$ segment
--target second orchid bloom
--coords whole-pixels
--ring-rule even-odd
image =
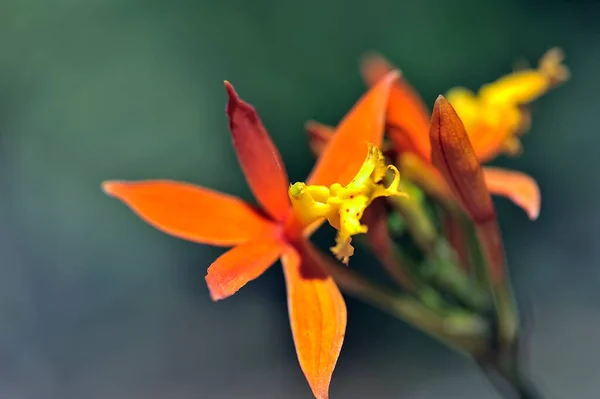
[[[521,152],[520,136],[529,130],[530,113],[527,107],[531,102],[567,80],[570,74],[568,68],[562,64],[564,55],[560,49],[552,49],[540,58],[538,68],[522,69],[502,77],[496,81],[482,86],[478,93],[459,87],[449,90],[445,97],[455,109],[465,128],[477,159],[482,163],[490,160],[502,153],[517,155]],[[386,125],[394,156],[400,156],[400,165],[407,165],[408,173],[426,175],[425,179],[436,180],[426,185],[437,191],[444,183],[431,167],[431,145],[429,137],[430,115],[426,104],[403,76],[392,86],[386,117]],[[490,193],[506,197],[525,210],[531,219],[536,219],[539,215],[541,199],[539,189],[534,179],[524,173],[486,166],[482,172]],[[393,69],[392,65],[380,55],[372,54],[362,60],[361,71],[367,84],[372,86]],[[326,142],[333,136],[334,130],[327,126],[310,121],[307,125],[312,150],[318,155]]]

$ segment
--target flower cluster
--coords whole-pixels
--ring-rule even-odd
[[[499,348],[512,348],[518,336],[517,317],[506,274],[504,254],[491,194],[507,196],[535,220],[540,210],[540,192],[534,180],[523,173],[480,166],[500,154],[516,155],[522,151],[519,138],[529,127],[530,113],[527,104],[569,78],[560,50],[551,50],[541,58],[538,68],[519,70],[484,86],[476,93],[457,87],[437,99],[431,114],[416,92],[392,65],[378,54],[364,58],[361,69],[369,89],[335,128],[312,122],[307,123],[309,143],[318,160],[307,181],[290,184],[283,161],[254,108],[240,98],[230,83],[224,82],[229,99],[226,109],[233,143],[241,168],[260,208],[235,197],[191,184],[164,180],[103,182],[103,191],[125,203],[144,220],[165,233],[202,244],[232,247],[209,266],[206,281],[213,300],[228,298],[280,259],[285,277],[291,328],[300,365],[315,397],[327,399],[331,377],[340,352],[346,328],[346,306],[339,288],[374,304],[478,360]],[[309,236],[326,221],[338,232],[331,253],[347,266],[354,251],[352,238],[362,239],[397,284],[398,293],[374,285],[312,244]]]

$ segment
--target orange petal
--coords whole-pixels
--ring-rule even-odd
[[[476,226],[477,234],[487,261],[493,281],[497,283],[503,280],[505,266],[503,246],[496,218],[495,210],[488,190],[484,180],[483,173],[463,124],[450,103],[441,96],[435,102],[430,131],[430,135],[432,150],[431,158],[433,163],[442,174],[459,201]]]
[[[533,178],[523,173],[496,168],[486,167],[483,171],[486,184],[490,192],[493,194],[504,196],[508,198],[523,209],[531,220],[535,220],[539,216],[541,199],[539,187]]]
[[[255,110],[252,106],[240,99],[230,82],[224,82],[229,99],[226,109],[229,119],[229,125],[238,159],[254,196],[267,212],[277,220],[283,220],[289,210],[289,200],[287,194],[289,182],[286,170],[279,153]]]
[[[282,260],[286,282],[288,299],[289,316],[297,354],[300,365],[315,397],[319,399],[327,399],[331,377],[337,361],[345,335],[347,316],[345,303],[339,290],[331,277],[325,274],[319,265],[323,256],[308,242],[304,242],[298,245],[297,251],[290,247],[285,251]]]
[[[252,207],[238,198],[186,183],[162,180],[150,180],[137,182],[115,181],[103,182],[103,190],[109,195],[119,199],[125,203],[144,220],[165,233],[187,240],[214,245],[227,246],[243,243],[275,227],[272,223],[258,214]]]
[[[308,121],[305,125],[305,129],[308,134],[309,138],[309,143],[311,150],[317,157],[320,156],[323,151],[326,147],[333,136],[335,132],[335,128],[330,126],[325,125],[315,121]]]
[[[368,141],[380,147],[383,140],[385,110],[387,105],[390,89],[393,83],[398,77],[398,72],[392,71],[361,98],[339,124],[333,137],[317,162],[307,184],[322,185],[328,186],[336,182],[344,185],[348,184],[360,168],[366,155]]]
[[[439,96],[435,103],[430,130],[430,135],[432,150],[431,157],[433,163],[442,174],[456,196],[472,219],[477,223],[481,223],[487,220],[495,218],[495,212],[490,195],[486,186],[481,168],[463,124],[452,106],[443,96]]]
[[[494,159],[503,151],[503,143],[508,139],[507,132],[510,132],[509,128],[502,126],[492,126],[483,122],[476,124],[471,133],[471,139],[472,145],[477,156],[481,163],[484,163]]]
[[[391,90],[390,94],[386,120],[389,130],[389,136],[396,146],[398,152],[415,152],[425,160],[429,160],[430,148],[428,133],[430,117],[427,107],[417,92],[405,79],[401,78],[396,81]],[[379,81],[394,68],[385,58],[377,54],[371,54],[363,58],[361,65],[361,71],[364,79],[370,87]]]
[[[211,297],[215,301],[220,300],[231,296],[250,281],[256,279],[274,263],[275,263],[280,256],[283,250],[283,245],[280,240],[270,239],[256,239],[240,245],[239,245],[221,255],[208,269],[206,278]]]
[[[308,121],[305,125],[305,129],[309,137],[309,145],[314,155],[319,157],[322,153],[335,133],[335,128],[315,121]],[[395,159],[396,153],[394,149],[389,142],[383,142],[380,148],[383,154],[388,158]]]

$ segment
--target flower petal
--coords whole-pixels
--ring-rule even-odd
[[[275,228],[272,223],[258,214],[251,206],[238,198],[186,183],[163,180],[148,180],[135,182],[117,181],[109,181],[102,183],[103,190],[109,195],[121,200],[144,220],[165,233],[187,240],[214,245],[227,246],[238,244],[249,240],[262,234],[267,230]]]
[[[430,130],[430,135],[432,150],[431,158],[434,165],[442,174],[456,196],[472,219],[478,224],[495,218],[495,212],[489,192],[486,187],[481,168],[463,124],[451,104],[444,97],[439,96],[434,106]]]
[[[361,98],[339,124],[334,135],[329,144],[324,150],[306,184],[329,186],[334,183],[339,183],[343,186],[347,185],[362,165],[367,149],[367,141],[380,147],[383,140],[385,110],[387,105],[390,89],[393,83],[398,77],[398,72],[392,71]]]
[[[330,126],[325,125],[315,121],[308,121],[305,125],[305,129],[308,134],[309,138],[309,145],[312,151],[317,157],[320,156],[323,151],[324,150],[335,133],[335,128]]]
[[[415,152],[425,160],[429,160],[430,154],[430,146],[428,134],[430,117],[427,107],[415,89],[402,77],[395,82],[391,89],[386,119],[389,136],[396,146],[399,152]],[[377,54],[369,54],[361,61],[361,71],[364,79],[369,86],[374,85],[395,68],[384,58]]]
[[[347,316],[345,302],[338,288],[331,277],[325,274],[319,265],[322,254],[318,253],[309,242],[305,241],[296,249],[289,247],[284,253],[282,261],[286,281],[290,321],[299,363],[315,397],[319,399],[327,399],[331,377],[337,361],[345,335]]]
[[[492,200],[484,180],[483,173],[463,124],[450,103],[440,95],[434,106],[430,130],[430,135],[432,150],[431,158],[433,163],[442,174],[459,201],[476,226],[477,234],[488,264],[493,281],[497,283],[503,281],[505,274],[504,250]]]
[[[541,199],[539,187],[533,178],[523,173],[497,168],[485,167],[483,171],[486,184],[489,190],[492,194],[504,196],[508,198],[523,209],[531,220],[535,220],[539,216]]]
[[[287,191],[289,183],[287,173],[278,151],[268,134],[254,107],[240,99],[230,82],[224,82],[229,98],[226,110],[229,120],[229,125],[238,159],[249,185],[257,200],[271,216],[280,221],[284,219],[289,209],[289,204],[287,196]]]
[[[335,133],[335,128],[315,121],[308,121],[305,125],[305,129],[308,135],[310,149],[316,157],[319,157],[327,146]],[[396,159],[396,152],[390,142],[385,141],[381,144],[380,148],[382,152],[387,158]]]
[[[480,121],[473,126],[470,137],[472,145],[477,156],[481,163],[485,163],[490,161],[497,157],[500,153],[504,152],[504,143],[510,139],[510,127],[503,123],[496,126],[489,125],[483,121]]]
[[[283,250],[283,245],[281,241],[274,239],[256,239],[240,245],[239,245],[221,255],[208,269],[207,275],[205,278],[210,292],[211,298],[215,301],[223,299],[231,296],[250,281],[256,279],[274,263],[275,263],[280,256]]]

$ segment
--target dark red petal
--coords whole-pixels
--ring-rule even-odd
[[[478,223],[495,218],[495,212],[490,195],[485,183],[481,167],[471,145],[463,124],[450,103],[440,95],[435,103],[430,130],[430,137],[432,149],[432,162],[442,174],[457,198],[474,221]]]
[[[282,221],[289,210],[289,200],[287,194],[289,183],[287,174],[279,152],[273,143],[254,107],[240,99],[230,82],[224,82],[229,99],[226,109],[229,120],[229,125],[238,159],[250,187],[256,199],[274,219]]]

